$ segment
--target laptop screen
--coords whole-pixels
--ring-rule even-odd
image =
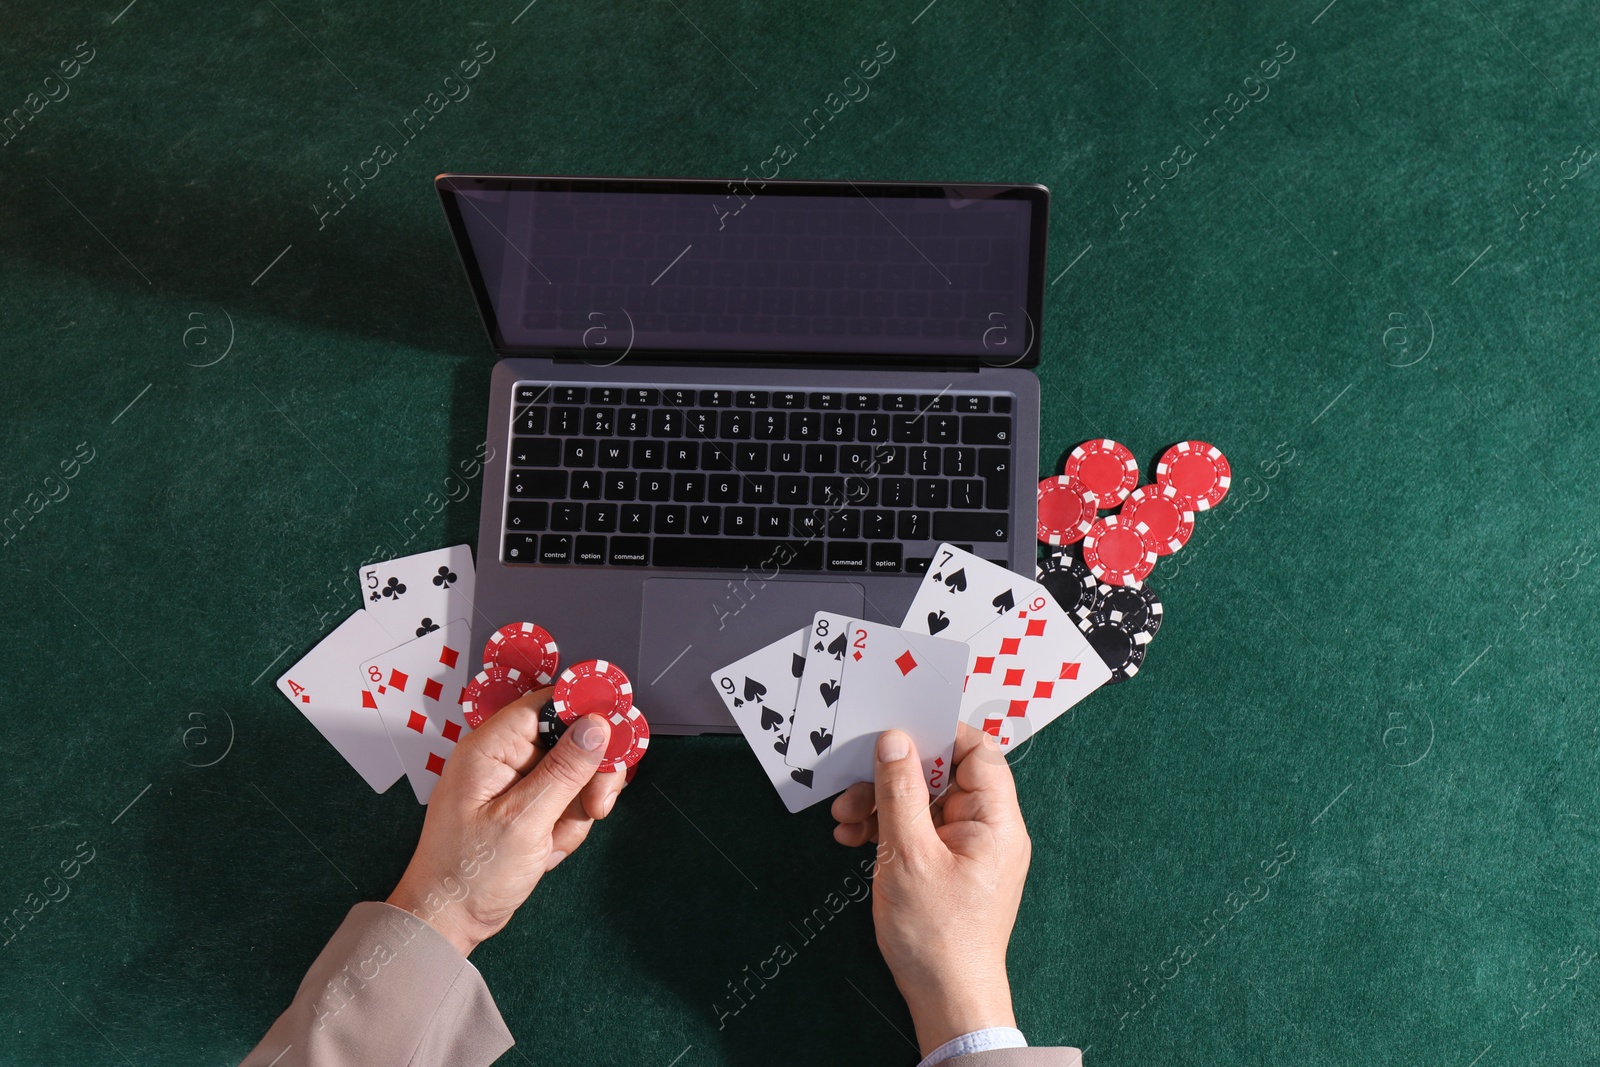
[[[936,359],[995,366],[1030,366],[1037,363],[1048,192],[1039,186],[589,179],[443,175],[436,182],[495,349],[503,354],[574,354],[587,358],[656,357],[702,360],[758,356],[877,357],[886,363]]]

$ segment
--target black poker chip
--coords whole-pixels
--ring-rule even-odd
[[[553,748],[567,730],[568,724],[562,720],[555,708],[554,700],[547,700],[539,711],[538,734],[541,743],[547,748]]]
[[[1098,602],[1100,585],[1087,567],[1075,556],[1064,554],[1048,556],[1039,562],[1039,582],[1064,612],[1073,617],[1085,615],[1094,610]]]
[[[1095,602],[1090,610],[1081,613],[1080,617],[1113,623],[1130,632],[1142,632],[1153,638],[1159,632],[1163,619],[1163,608],[1155,592],[1147,585],[1137,587],[1102,584],[1098,586]]]
[[[1149,635],[1141,631],[1131,631],[1107,619],[1091,617],[1081,621],[1079,625],[1090,645],[1112,672],[1107,684],[1118,684],[1136,675],[1144,660]]]

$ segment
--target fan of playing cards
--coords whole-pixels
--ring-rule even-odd
[[[893,727],[909,733],[916,745],[931,794],[945,788],[959,721],[987,731],[1006,749],[1027,739],[1108,680],[1112,674],[1071,619],[1038,583],[946,543],[940,546],[900,628],[822,612],[806,627],[713,673],[712,681],[789,811],[800,810],[874,774],[874,747],[878,734]]]

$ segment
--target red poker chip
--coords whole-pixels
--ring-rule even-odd
[[[1039,541],[1053,545],[1065,545],[1077,542],[1088,532],[1096,517],[1096,507],[1094,501],[1076,481],[1064,476],[1043,479],[1038,485],[1038,503],[1037,536]]]
[[[491,664],[473,678],[463,690],[461,705],[467,724],[476,730],[485,720],[513,701],[537,688],[540,683],[531,676],[511,667],[500,664]]]
[[[1121,444],[1109,439],[1085,441],[1073,449],[1065,465],[1064,476],[1077,482],[1098,508],[1109,509],[1118,506],[1138,484],[1139,472],[1137,463],[1131,451]]]
[[[1141,523],[1130,523],[1111,515],[1097,520],[1083,542],[1083,561],[1098,579],[1110,585],[1137,585],[1153,571],[1157,556],[1145,541],[1146,528]]]
[[[1118,514],[1122,521],[1129,524],[1143,523],[1148,529],[1144,539],[1158,556],[1170,555],[1184,546],[1194,532],[1194,515],[1171,485],[1155,484],[1140,487],[1131,494]]]
[[[620,667],[603,660],[586,660],[573,665],[561,673],[555,685],[553,703],[556,713],[569,725],[584,714],[596,714],[607,716],[613,712],[624,714],[632,707],[632,685]]]
[[[650,733],[648,723],[638,708],[631,705],[626,712],[613,712],[606,716],[611,728],[607,750],[598,768],[601,773],[633,768],[640,761],[649,747]]]
[[[483,657],[484,664],[502,664],[513,667],[536,678],[542,686],[549,684],[555,676],[559,663],[559,651],[555,641],[547,631],[534,623],[523,622],[504,625],[489,638],[485,646]]]
[[[1231,468],[1225,456],[1215,447],[1203,441],[1189,440],[1174,445],[1163,454],[1156,468],[1156,482],[1173,486],[1179,498],[1195,511],[1204,511],[1219,504],[1226,495],[1231,482]]]

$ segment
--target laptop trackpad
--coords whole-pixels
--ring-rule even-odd
[[[667,723],[687,728],[686,733],[702,727],[731,728],[733,723],[708,677],[716,670],[810,623],[817,610],[860,617],[864,602],[862,586],[846,580],[761,581],[757,576],[742,580],[651,578],[643,582],[639,664],[639,676],[633,679],[640,708],[655,726],[655,709],[683,709],[687,721]]]

